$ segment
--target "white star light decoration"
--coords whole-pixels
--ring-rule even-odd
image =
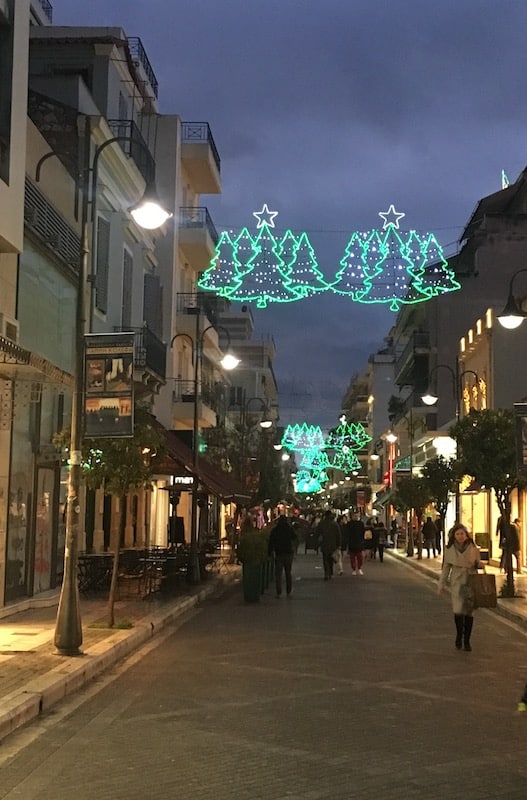
[[[386,212],[379,212],[379,216],[383,219],[383,230],[387,229],[391,224],[395,229],[399,229],[399,220],[405,216],[405,213],[399,212],[396,211],[394,204],[391,204]]]
[[[265,202],[260,212],[253,212],[253,216],[254,216],[258,219],[257,229],[261,229],[265,223],[271,228],[275,227],[274,223],[274,219],[278,214],[278,212],[269,210],[268,206]]]

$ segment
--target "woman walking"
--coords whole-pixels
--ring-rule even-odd
[[[476,572],[481,565],[479,551],[463,525],[456,523],[450,531],[444,557],[443,565],[438,588],[438,594],[440,594],[449,580],[456,631],[455,647],[459,650],[463,647],[466,652],[472,649],[470,642],[473,623],[473,596],[470,584],[470,575]]]

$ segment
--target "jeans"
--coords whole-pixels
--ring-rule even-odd
[[[350,554],[350,562],[352,570],[356,571],[362,568],[363,562],[363,551],[350,551],[349,556]]]
[[[331,578],[333,574],[334,563],[333,556],[333,552],[328,553],[322,552],[323,559],[324,573],[325,578]]]
[[[292,573],[293,553],[284,553],[275,555],[275,570],[276,592],[277,595],[281,595],[282,589],[282,571],[285,571],[286,590],[287,594],[290,594],[292,590]]]

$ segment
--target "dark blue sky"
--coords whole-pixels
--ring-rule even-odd
[[[387,3],[383,0],[204,0],[53,0],[55,25],[121,25],[129,36],[140,36],[159,80],[161,112],[179,114],[185,121],[208,120],[222,159],[223,195],[205,200],[218,227],[253,226],[252,213],[265,203],[278,212],[276,227],[308,232],[324,274],[333,275],[352,231],[383,227],[378,215],[392,203],[407,214],[400,227],[434,232],[447,253],[455,251],[456,241],[479,198],[500,189],[502,168],[514,180],[527,161],[527,75],[525,49],[527,3],[523,0],[440,0],[434,3],[412,0]],[[278,352],[276,363],[284,422],[306,420],[326,426],[335,422],[343,393],[352,374],[365,368],[368,355],[381,347],[394,317],[383,307],[357,305],[347,298],[327,294],[294,304],[277,305],[256,314],[259,334],[273,334]]]

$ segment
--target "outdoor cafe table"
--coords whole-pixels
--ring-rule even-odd
[[[109,552],[103,553],[81,553],[78,557],[78,581],[79,591],[84,594],[94,593],[108,588],[110,583],[114,554]]]

